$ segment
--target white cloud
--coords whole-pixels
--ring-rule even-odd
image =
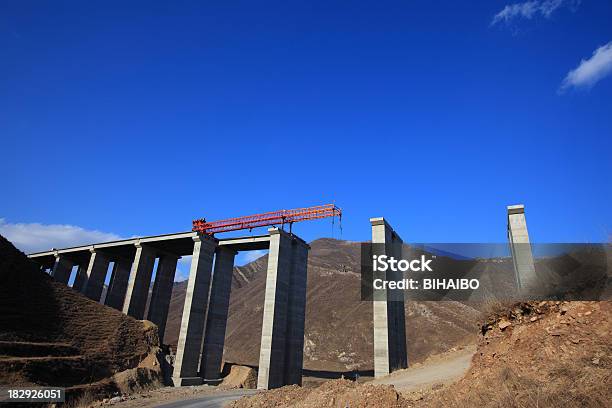
[[[515,19],[520,18],[532,19],[534,17],[540,15],[545,18],[550,18],[554,11],[564,6],[575,10],[580,3],[580,0],[534,0],[525,2],[507,5],[499,12],[494,16],[491,25],[494,25],[501,22],[508,23]]]
[[[49,250],[52,248],[64,248],[69,247],[123,239],[116,234],[92,230],[88,230],[81,227],[71,225],[51,224],[29,223],[9,223],[4,219],[0,217],[0,234],[9,240],[19,249],[27,253]]]
[[[498,13],[494,17],[491,24],[493,25],[499,22],[503,21],[507,22],[517,17],[522,17],[526,18],[531,19],[538,9],[538,1],[529,1],[529,2],[507,5]]]
[[[612,72],[612,41],[596,49],[588,60],[583,59],[577,67],[569,72],[563,81],[559,90],[560,94],[571,87],[578,88],[589,88],[593,86],[599,81],[608,75]]]

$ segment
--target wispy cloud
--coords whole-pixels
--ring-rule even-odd
[[[533,0],[525,2],[507,5],[493,17],[491,24],[492,26],[499,23],[505,23],[507,24],[516,19],[524,18],[525,19],[531,19],[535,17],[541,16],[548,19],[556,10],[562,7],[567,7],[574,10],[579,6],[581,0]]]
[[[559,93],[563,93],[570,88],[590,88],[602,79],[612,73],[612,41],[596,49],[588,60],[583,59],[577,67],[569,72],[563,81],[559,89]]]
[[[52,248],[62,248],[95,243],[100,242],[122,239],[119,235],[111,233],[94,230],[89,230],[73,225],[30,223],[10,223],[0,217],[0,235],[2,235],[10,241],[19,249],[26,253],[48,250]]]

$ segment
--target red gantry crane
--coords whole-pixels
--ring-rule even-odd
[[[208,222],[204,219],[198,219],[193,221],[193,231],[211,235],[216,233],[247,229],[251,229],[265,226],[289,224],[291,230],[292,223],[308,220],[318,219],[338,216],[341,222],[342,210],[333,204],[327,204],[318,206],[287,210],[282,210],[216,221]]]

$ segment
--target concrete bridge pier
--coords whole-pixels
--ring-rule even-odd
[[[534,292],[537,286],[537,279],[531,246],[528,232],[526,222],[524,205],[520,204],[518,205],[512,205],[507,207],[508,221],[507,234],[513,260],[517,287],[520,293],[527,296],[536,294]]]
[[[147,319],[158,326],[159,338],[161,344],[164,337],[167,318],[177,264],[179,256],[168,253],[164,253],[159,258],[148,314]]]
[[[123,306],[123,313],[133,317],[139,320],[143,320],[145,311],[151,279],[155,262],[155,252],[152,248],[138,242],[135,244],[136,251],[129,277],[127,289]]]
[[[132,265],[132,258],[115,258],[107,295],[105,300],[105,304],[118,310],[122,311],[127,290],[128,282]]]
[[[90,249],[91,254],[85,280],[81,288],[81,292],[87,297],[98,302],[100,299],[102,294],[104,283],[108,269],[110,260],[105,254],[100,251]]]
[[[234,260],[237,252],[229,248],[218,247],[216,251],[213,278],[211,287],[205,332],[203,349],[200,364],[200,376],[205,380],[219,380],[222,366],[224,342],[226,331]]]
[[[57,281],[66,284],[68,284],[70,277],[71,272],[74,265],[73,261],[69,259],[65,255],[55,254],[55,262],[52,269],[51,276]]]
[[[406,345],[406,333],[403,291],[375,290],[373,302],[374,350],[374,365],[375,377],[385,376],[396,370],[406,368],[408,364]],[[391,227],[383,217],[370,219],[372,230],[372,240],[373,248],[377,255],[393,256],[397,259],[402,258],[402,246],[403,242],[399,236]],[[398,280],[402,278],[402,273],[389,271],[385,273],[387,280]]]
[[[72,288],[77,291],[81,292],[85,283],[87,279],[87,270],[89,266],[89,260],[85,261],[80,261],[78,265],[77,272],[73,284]]]
[[[218,242],[215,238],[204,235],[193,236],[194,244],[193,253],[184,306],[173,374],[173,382],[175,386],[192,385],[202,384],[202,378],[198,376],[198,367],[206,314],[208,303],[209,288],[212,271],[214,255]]]
[[[258,378],[257,389],[268,389],[280,387],[291,383],[296,384],[301,384],[303,352],[305,311],[305,294],[308,245],[298,238],[276,228],[269,229],[270,237],[270,244],[267,271]]]
[[[310,248],[305,242],[297,238],[294,238],[292,249],[292,264],[290,282],[288,308],[287,335],[287,342],[285,374],[285,384],[302,384],[303,355],[304,341],[307,276],[307,270],[308,252]]]

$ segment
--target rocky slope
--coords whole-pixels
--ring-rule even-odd
[[[489,407],[523,407],[527,406],[548,407],[570,406],[593,407],[609,406],[612,396],[612,303],[606,301],[596,302],[556,302],[548,301],[517,304],[492,316],[482,327],[482,336],[470,369],[463,379],[449,388],[425,396],[420,405],[452,407],[476,406]]]
[[[549,302],[523,303],[502,307],[481,326],[482,336],[468,372],[461,380],[447,387],[440,384],[429,389],[401,394],[391,385],[358,384],[344,380],[329,381],[316,388],[288,386],[240,399],[232,404],[233,408],[334,406],[369,407],[517,407],[608,407],[612,398],[612,345],[610,338],[612,327],[612,304],[608,302]]]

